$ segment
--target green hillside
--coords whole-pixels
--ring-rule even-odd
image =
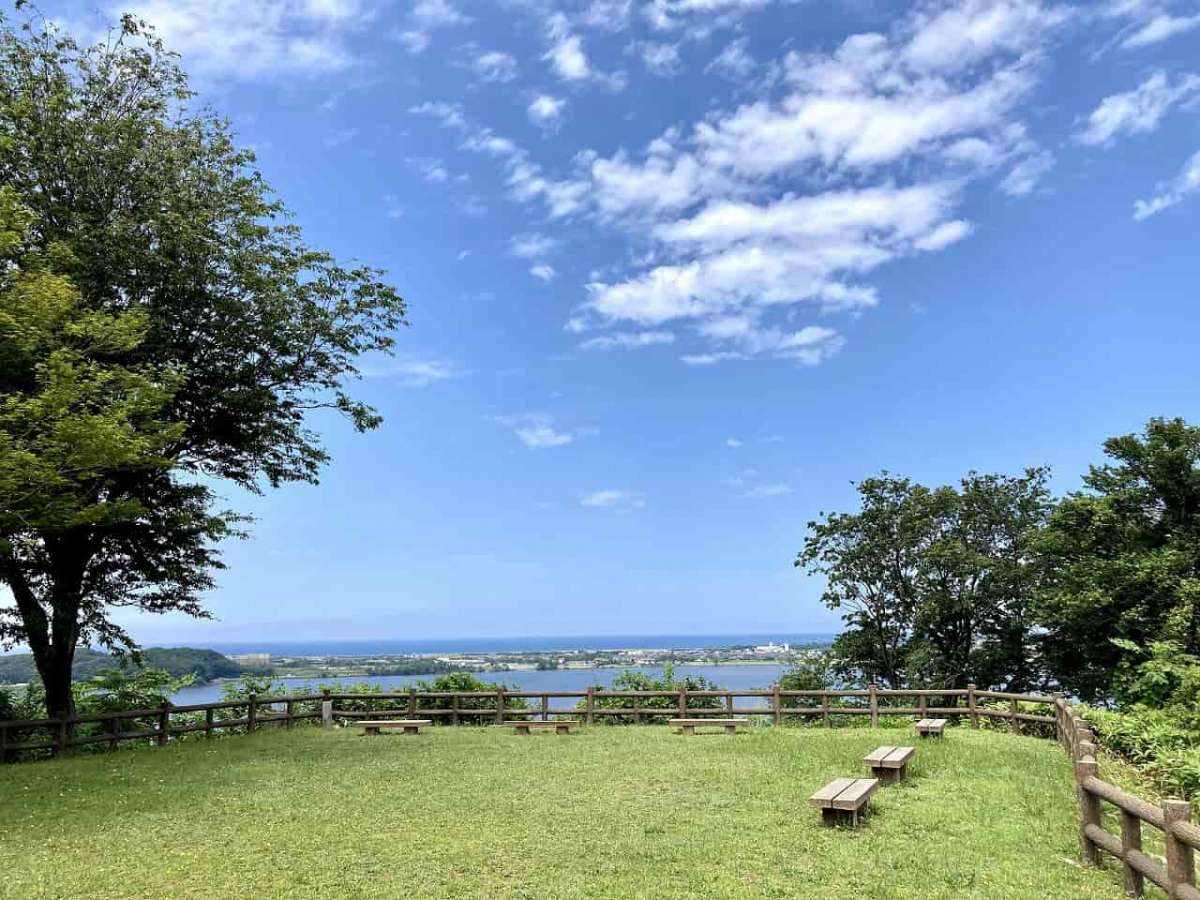
[[[162,669],[177,677],[193,673],[199,683],[225,677],[236,677],[245,671],[244,667],[214,650],[187,648],[150,648],[143,651],[143,664],[148,668]],[[36,679],[37,673],[31,653],[0,656],[0,684],[15,684],[26,683]],[[85,648],[77,651],[72,669],[75,680],[85,680],[98,674],[100,670],[122,665],[122,661],[107,653]]]

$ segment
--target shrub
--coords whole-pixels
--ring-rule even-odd
[[[688,676],[676,679],[674,667],[668,664],[663,668],[661,676],[629,670],[625,670],[613,680],[611,688],[593,684],[592,689],[598,691],[666,691],[676,693],[681,690],[692,691],[712,691],[721,689],[717,684],[701,676]],[[639,697],[640,722],[663,724],[680,713],[677,697]],[[601,698],[594,699],[595,708],[606,709],[633,709],[634,698]],[[687,709],[716,709],[723,707],[723,699],[719,697],[696,697],[688,696]],[[594,720],[599,724],[632,724],[635,716],[631,715],[601,715]],[[586,709],[586,700],[581,700],[577,705],[577,709]],[[661,714],[647,714],[647,710],[664,710]]]

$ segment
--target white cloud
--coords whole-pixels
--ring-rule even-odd
[[[419,358],[413,357],[396,359],[382,357],[377,360],[365,362],[361,369],[364,378],[381,379],[394,378],[407,387],[420,388],[465,374],[459,367],[448,361],[431,358]]]
[[[546,263],[539,263],[530,267],[529,272],[532,276],[544,282],[548,282],[552,280],[556,277],[556,270],[550,265]]]
[[[1188,196],[1200,192],[1200,151],[1198,151],[1187,162],[1177,177],[1167,184],[1160,187],[1160,192],[1149,200],[1135,202],[1134,218],[1139,221],[1143,220],[1161,211],[1180,203]]]
[[[772,483],[753,486],[741,495],[750,499],[766,499],[785,495],[792,492],[792,488],[788,485],[784,483]]]
[[[429,45],[431,39],[428,33],[416,30],[402,30],[393,35],[394,39],[398,42],[411,54],[416,55],[422,53]]]
[[[393,194],[386,194],[384,197],[385,215],[391,219],[398,219],[403,217],[404,213],[404,209],[398,196]]]
[[[496,421],[513,428],[516,436],[525,446],[534,449],[542,449],[566,446],[573,443],[578,433],[560,430],[555,426],[551,417],[543,413],[527,413],[516,416],[497,416]]]
[[[605,73],[593,68],[584,48],[583,38],[572,31],[569,21],[565,14],[558,12],[550,16],[546,26],[547,36],[550,42],[550,48],[544,56],[560,79],[576,83],[594,81],[612,90],[622,90],[625,85],[624,73]]]
[[[545,94],[539,94],[530,103],[527,108],[527,114],[530,120],[536,125],[543,128],[551,128],[556,127],[560,120],[566,104],[565,100]]]
[[[673,344],[676,336],[671,332],[659,331],[646,331],[644,332],[620,332],[595,337],[580,343],[579,348],[585,350],[636,349],[652,346]]]
[[[918,12],[909,26],[913,36],[904,51],[905,62],[920,70],[957,71],[986,59],[999,52],[1022,53],[1029,47],[1030,37],[1056,27],[1066,21],[1072,13],[1068,7],[1043,4],[1037,0],[967,0]]]
[[[470,69],[476,73],[483,82],[510,82],[516,78],[518,69],[516,58],[507,52],[495,50],[485,51],[474,45],[466,45],[465,49],[469,56],[468,64]]]
[[[736,80],[744,79],[750,75],[756,67],[756,63],[747,50],[748,41],[745,37],[741,37],[728,44],[706,67],[706,71],[714,71]]]
[[[580,18],[580,23],[587,27],[614,32],[624,31],[630,24],[633,3],[632,0],[592,0]]]
[[[680,54],[676,45],[665,43],[643,42],[639,46],[640,56],[647,70],[655,75],[666,76],[674,75],[680,70],[681,64]]]
[[[533,425],[516,429],[517,437],[529,448],[545,448],[563,446],[572,443],[574,439],[572,435],[556,431],[549,425]]]
[[[1000,189],[1011,196],[1023,196],[1029,194],[1034,189],[1041,178],[1055,166],[1054,155],[1047,151],[1039,151],[1031,154],[1018,161],[1001,182]]]
[[[1200,93],[1200,75],[1184,74],[1172,81],[1164,71],[1155,71],[1134,90],[1105,97],[1089,116],[1085,127],[1077,133],[1076,138],[1079,142],[1090,145],[1108,145],[1118,136],[1150,132],[1156,129],[1164,116],[1174,107]]]
[[[727,447],[734,448],[738,448],[744,445],[741,440],[731,437],[731,438],[726,439],[725,443]]]
[[[151,23],[169,48],[180,53],[189,72],[197,76],[251,81],[302,76],[315,77],[349,68],[356,61],[346,38],[372,19],[372,6],[362,0],[260,0],[251,4],[237,0],[143,0],[129,4],[108,3],[105,12],[112,18],[127,13]]]
[[[614,508],[637,509],[644,507],[645,503],[641,494],[627,490],[617,489],[604,489],[583,495],[580,499],[580,505],[589,508]]]
[[[524,259],[536,259],[541,258],[555,251],[559,245],[558,240],[539,233],[515,235],[510,242],[510,251],[514,256]]]
[[[472,21],[470,17],[463,14],[447,0],[418,0],[413,7],[412,12],[413,18],[426,28],[432,28],[452,26],[466,24]]]
[[[449,179],[449,173],[442,160],[430,157],[409,157],[405,161],[408,166],[418,172],[425,181],[432,183],[443,183]]]
[[[1136,49],[1158,43],[1200,27],[1200,14],[1188,16],[1175,16],[1165,12],[1155,16],[1123,40],[1122,47],[1129,49]]]
[[[917,250],[927,251],[935,251],[940,250],[970,235],[974,227],[969,222],[960,219],[944,223],[913,243]]]

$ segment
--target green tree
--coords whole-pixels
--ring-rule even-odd
[[[1071,494],[1055,510],[1040,546],[1047,563],[1048,581],[1038,600],[1038,614],[1047,631],[1043,641],[1047,660],[1065,688],[1089,700],[1107,700],[1113,696],[1113,679],[1130,653],[1129,645],[1146,648],[1157,642],[1171,642],[1181,654],[1200,655],[1200,430],[1179,419],[1151,419],[1141,435],[1128,435],[1107,439],[1103,448],[1112,463],[1092,467],[1084,478],[1085,490]]]
[[[870,679],[893,689],[914,684],[930,687],[960,688],[971,682],[1023,690],[1037,681],[1034,614],[1030,602],[1041,574],[1034,541],[1051,508],[1046,469],[1030,469],[1018,477],[970,473],[956,486],[927,487],[885,473],[857,484],[861,508],[855,513],[827,515],[813,523],[795,564],[827,579],[822,601],[832,609],[841,609],[848,627],[833,644],[844,680]]]
[[[929,489],[885,473],[856,484],[861,509],[855,513],[821,513],[823,520],[808,522],[809,533],[794,565],[827,580],[821,599],[830,609],[841,610],[848,628],[835,640],[833,651],[852,680],[856,675],[897,689],[904,683],[904,661],[913,633],[921,552],[929,533]]]
[[[48,24],[0,22],[0,185],[4,188],[0,286],[0,575],[14,602],[0,609],[0,644],[29,644],[53,713],[71,711],[70,671],[75,648],[92,643],[121,650],[134,644],[110,616],[113,606],[205,616],[201,598],[221,564],[217,543],[238,531],[241,516],[215,508],[214,485],[225,480],[252,492],[294,481],[314,482],[328,455],[305,419],[311,410],[336,410],[361,431],[378,426],[380,417],[344,390],[361,353],[389,350],[406,311],[403,300],[370,268],[340,266],[328,253],[310,248],[255,168],[253,154],[236,148],[227,123],[207,110],[195,110],[186,77],[146,25],[127,16],[108,40],[84,48]]]

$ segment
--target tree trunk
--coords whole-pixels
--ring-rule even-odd
[[[74,652],[73,646],[69,652],[52,647],[45,647],[42,653],[34,652],[35,662],[45,690],[45,703],[50,718],[69,718],[74,715],[75,709],[72,691],[72,668]]]

